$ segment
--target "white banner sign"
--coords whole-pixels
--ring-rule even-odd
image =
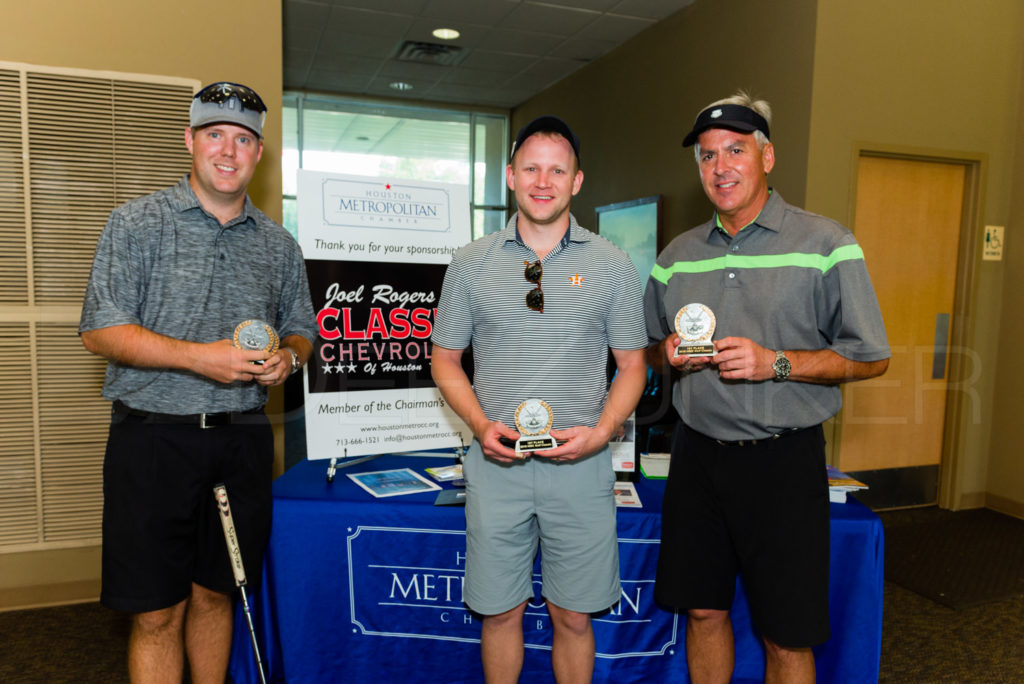
[[[430,377],[431,332],[445,269],[455,251],[471,239],[467,187],[422,181],[393,180],[299,171],[297,200],[300,243],[306,260],[311,292],[320,332],[306,372],[305,399],[307,458],[316,459],[455,447],[471,439],[470,431],[440,396]]]

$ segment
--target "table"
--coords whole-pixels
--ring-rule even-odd
[[[273,526],[261,585],[250,598],[268,681],[304,684],[402,681],[406,684],[422,682],[478,683],[483,681],[479,652],[479,622],[460,601],[465,555],[464,508],[433,506],[436,491],[376,499],[346,478],[347,473],[410,467],[422,474],[426,467],[453,463],[452,459],[389,455],[339,471],[334,483],[326,483],[326,461],[308,461],[296,465],[275,481]],[[685,617],[659,607],[652,601],[664,482],[642,479],[636,483],[643,509],[619,508],[618,529],[623,596],[616,608],[593,621],[597,652],[594,681],[622,683],[686,681]],[[880,660],[883,586],[883,529],[878,517],[858,502],[831,505],[831,567],[830,588],[832,639],[814,650],[819,682],[877,682]],[[528,607],[524,627],[526,649],[521,682],[553,682],[550,666],[551,626],[539,595]],[[732,611],[736,649],[735,682],[762,680],[765,654],[751,624],[741,582]],[[237,684],[258,681],[244,614],[238,609],[229,671]]]

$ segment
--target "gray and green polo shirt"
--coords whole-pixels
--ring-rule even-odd
[[[474,364],[473,388],[486,416],[514,428],[514,411],[523,400],[533,398],[544,400],[552,407],[555,428],[597,425],[608,389],[606,373],[608,348],[629,350],[645,348],[641,280],[628,256],[606,239],[582,228],[570,214],[570,227],[560,243],[543,260],[544,313],[526,308],[525,296],[535,285],[524,278],[525,262],[534,262],[538,256],[517,236],[517,213],[502,231],[481,238],[458,250],[446,272],[432,335],[433,343],[448,349],[464,349],[471,344]]]
[[[673,333],[676,313],[689,303],[701,303],[713,310],[717,323],[713,339],[742,336],[772,350],[812,350],[829,349],[850,360],[866,362],[888,358],[890,354],[881,314],[860,246],[848,230],[836,222],[787,204],[777,192],[772,193],[757,219],[732,238],[712,220],[677,237],[660,254],[650,276],[645,293],[645,313],[649,340],[656,343]],[[687,426],[714,438],[731,441],[762,438],[786,429],[814,426],[836,414],[842,404],[839,386],[791,382],[724,382],[712,368],[680,377],[673,386],[673,404]]]
[[[297,243],[285,229],[262,213],[246,198],[242,214],[224,225],[202,208],[185,175],[177,185],[131,201],[115,209],[99,239],[82,310],[79,332],[131,323],[172,338],[203,343],[232,338],[236,325],[250,318],[270,322],[282,338],[294,334],[313,341],[317,332],[302,253]],[[264,405],[267,389],[254,382],[221,383],[186,371],[156,368],[140,368],[109,362],[102,394],[109,400],[119,399],[135,409],[176,414],[239,411]]]

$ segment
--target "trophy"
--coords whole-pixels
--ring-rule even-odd
[[[675,352],[675,356],[685,355],[692,356],[712,356],[716,353],[711,340],[716,324],[715,316],[709,307],[698,303],[691,303],[681,308],[676,315],[675,322],[676,331],[681,341]]]
[[[542,400],[536,399],[528,399],[520,404],[516,409],[515,418],[516,427],[521,436],[515,443],[515,450],[518,455],[527,452],[548,450],[557,447],[557,442],[549,433],[553,423],[553,413],[549,404]]]
[[[235,347],[242,350],[263,351],[272,354],[277,351],[280,341],[277,333],[271,325],[263,321],[254,319],[242,322],[235,329],[233,338]],[[259,365],[263,364],[262,360],[252,362]]]

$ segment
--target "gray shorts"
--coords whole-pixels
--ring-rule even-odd
[[[467,559],[464,599],[472,610],[485,616],[503,613],[534,597],[534,563],[539,543],[541,554],[541,596],[563,609],[584,613],[602,612],[620,599],[616,510],[613,491],[615,477],[608,448],[580,461],[557,463],[541,457],[532,457],[508,466],[485,458],[475,439],[467,453],[464,466],[467,491]]]

